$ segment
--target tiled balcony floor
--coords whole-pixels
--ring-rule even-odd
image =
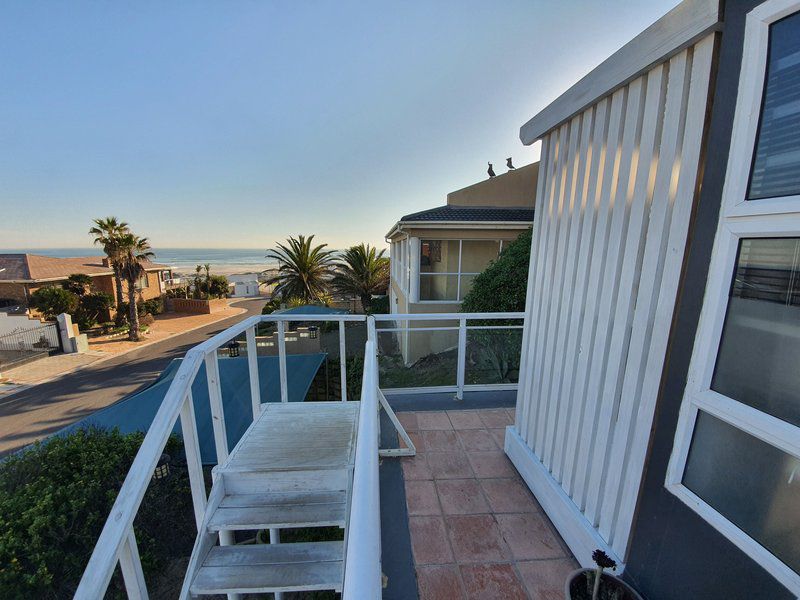
[[[414,458],[402,458],[412,551],[420,598],[442,600],[467,598],[484,600],[507,599],[562,600],[565,577],[578,566],[563,541],[502,450],[505,426],[513,422],[513,409],[497,408],[476,410],[400,412],[398,416],[415,443],[418,453]]]

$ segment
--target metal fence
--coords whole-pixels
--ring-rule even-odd
[[[9,334],[0,337],[0,351],[9,352],[48,352],[60,350],[58,327],[55,323],[49,323],[38,327]]]

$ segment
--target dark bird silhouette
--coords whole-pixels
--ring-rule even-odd
[[[512,158],[510,157],[506,159],[507,161],[507,166],[509,170],[514,170],[515,168],[512,163]]]
[[[496,174],[495,173],[491,162],[488,163],[489,166],[487,171],[490,177],[495,177]]]

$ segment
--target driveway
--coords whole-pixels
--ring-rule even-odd
[[[247,312],[187,333],[169,338],[165,340],[65,375],[56,380],[41,384],[0,400],[0,456],[51,434],[99,409],[106,407],[153,382],[173,359],[182,357],[189,349],[230,326],[252,315],[260,314],[265,299],[254,299],[233,303],[238,307],[245,308]]]

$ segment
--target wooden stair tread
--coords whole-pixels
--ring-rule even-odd
[[[212,515],[208,523],[208,531],[299,527],[343,525],[346,513],[346,505],[344,501],[340,502],[315,504],[240,506],[219,507]]]
[[[305,543],[240,545],[236,546],[219,546],[212,548],[192,581],[191,592],[197,594],[239,593],[259,593],[279,591],[342,589],[343,541]]]

